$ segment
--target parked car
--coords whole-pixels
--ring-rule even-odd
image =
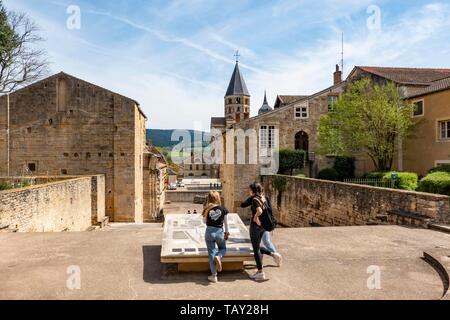
[[[186,185],[182,182],[178,182],[176,185],[176,187],[180,188],[184,188],[185,186]]]

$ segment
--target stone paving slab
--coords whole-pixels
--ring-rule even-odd
[[[397,226],[376,226],[288,229],[277,229],[272,238],[285,258],[282,268],[274,268],[271,258],[265,257],[266,272],[269,280],[260,284],[248,280],[248,273],[254,271],[254,265],[248,265],[245,272],[220,274],[218,284],[209,284],[206,280],[207,273],[178,274],[160,264],[162,229],[159,225],[114,225],[106,231],[70,233],[50,233],[0,234],[0,299],[197,299],[201,300],[218,299],[429,299],[441,299],[444,285],[435,269],[422,258],[424,251],[438,248],[450,250],[450,235],[430,230],[404,228]],[[81,274],[81,290],[70,290],[66,287],[68,266],[80,266]],[[366,283],[370,275],[367,268],[372,265],[379,266],[381,271],[381,289],[369,290]]]

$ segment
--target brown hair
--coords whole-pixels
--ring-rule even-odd
[[[252,192],[255,196],[263,196],[264,194],[264,190],[261,184],[257,182],[253,183],[249,186],[249,187]]]
[[[220,194],[216,191],[210,191],[207,196],[207,198],[205,206],[203,212],[203,216],[206,217],[211,209],[213,208],[221,205],[221,199]]]

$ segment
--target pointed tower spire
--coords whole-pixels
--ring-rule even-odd
[[[267,99],[266,91],[265,89],[264,97],[264,101],[262,107],[259,109],[258,114],[259,115],[264,114],[264,113],[272,111],[274,109],[268,104]]]
[[[239,62],[237,61],[226,93],[226,96],[230,96],[241,95],[250,96],[246,84],[242,75],[239,68]]]

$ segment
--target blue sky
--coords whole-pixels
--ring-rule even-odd
[[[234,65],[234,51],[239,49],[241,68],[252,96],[252,114],[256,114],[262,103],[265,88],[272,106],[277,94],[311,94],[332,84],[332,75],[335,64],[340,62],[341,32],[345,33],[345,77],[355,65],[360,65],[450,68],[450,1],[383,0],[341,0],[337,1],[315,0],[171,0],[96,0],[3,0],[8,9],[26,12],[40,26],[51,63],[52,72],[64,71],[137,100],[149,118],[148,128],[199,128],[208,130],[210,116],[223,116],[223,99]],[[69,30],[65,24],[70,15],[66,12],[68,5],[77,5],[81,10],[81,29]],[[374,13],[367,8],[376,5],[381,13],[380,28],[369,28],[367,22]]]

